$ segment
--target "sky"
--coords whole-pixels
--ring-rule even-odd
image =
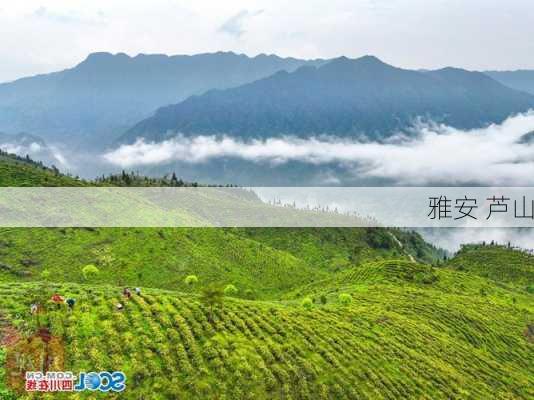
[[[133,56],[139,53],[190,54],[219,51],[231,51],[253,55],[263,53],[306,58],[329,58],[342,55],[353,57],[372,54],[391,64],[407,68],[437,68],[451,65],[475,70],[498,69],[534,69],[534,2],[530,0],[296,0],[149,0],[26,0],[17,2],[0,0],[0,83],[22,77],[69,68],[82,61],[90,53],[96,51],[123,52]]]

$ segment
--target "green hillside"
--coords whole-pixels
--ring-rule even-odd
[[[164,228],[0,228],[0,399],[256,399],[530,399],[534,397],[534,294],[529,289],[534,267],[528,254],[500,246],[468,246],[446,264],[433,265],[442,254],[417,234],[399,229],[355,228]],[[20,373],[41,367],[47,370],[84,371],[123,370],[127,377],[126,391],[121,394],[90,392],[48,395],[24,393]],[[0,161],[0,182],[49,184],[37,177],[42,173],[66,180],[71,179],[23,160]],[[77,300],[72,312],[49,301],[54,292]],[[11,162],[23,164],[21,175],[3,173]],[[141,295],[122,296],[124,287],[141,287]],[[36,315],[30,312],[31,303],[42,306]]]
[[[286,291],[301,285],[325,278],[332,272],[345,270],[365,260],[393,257],[410,258],[395,241],[387,241],[390,235],[385,229],[378,232],[376,237],[384,236],[386,243],[369,241],[363,230],[346,228],[310,229],[261,228],[249,229],[182,228],[112,228],[98,229],[60,228],[40,229],[0,228],[0,280],[32,281],[40,280],[43,271],[48,270],[55,282],[84,282],[82,268],[91,263],[101,270],[96,282],[118,285],[141,286],[186,291],[191,288],[183,281],[187,275],[194,274],[201,278],[202,283],[237,284],[243,291],[254,291],[254,297],[269,299],[278,297]]]
[[[534,291],[534,256],[526,252],[512,249],[505,246],[490,244],[480,245],[469,245],[463,246],[456,256],[447,263],[448,266],[457,270],[474,274],[491,279],[498,282],[521,286],[523,287],[532,286]]]
[[[0,151],[0,187],[19,186],[27,187],[36,186],[83,186],[87,185],[85,182],[62,174],[55,169],[46,167],[39,163],[33,161],[27,158],[22,158]]]
[[[373,399],[427,398],[528,399],[534,395],[532,345],[523,334],[533,315],[532,299],[526,294],[513,294],[482,278],[465,281],[463,274],[424,266],[425,274],[430,270],[439,278],[433,283],[419,283],[410,278],[419,268],[414,262],[374,262],[353,270],[354,278],[344,284],[327,287],[313,292],[315,303],[308,305],[299,301],[268,302],[250,301],[226,297],[223,304],[214,306],[214,311],[195,294],[146,289],[128,300],[121,295],[121,288],[110,286],[84,286],[73,284],[49,287],[41,284],[0,284],[0,304],[21,332],[35,332],[38,323],[61,341],[61,348],[49,351],[65,355],[56,359],[60,367],[75,370],[123,370],[129,378],[128,389],[120,398],[134,399],[215,398]],[[51,305],[38,317],[29,317],[29,304],[56,291],[78,299],[73,313]],[[342,304],[340,293],[351,296],[352,302]],[[326,305],[318,300],[319,293],[326,293]],[[114,309],[117,302],[125,303],[124,311]],[[9,351],[25,352],[24,344]],[[490,288],[487,294],[480,295],[480,287]],[[88,394],[79,398],[93,398]]]

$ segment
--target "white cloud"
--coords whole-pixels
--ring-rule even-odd
[[[303,139],[291,137],[244,141],[228,137],[203,136],[191,137],[180,136],[160,143],[148,143],[142,140],[130,145],[124,145],[105,154],[104,159],[113,164],[124,167],[161,164],[176,161],[192,163],[200,163],[211,159],[224,157],[245,159],[250,161],[276,164],[292,161],[300,161],[312,164],[339,164],[360,177],[390,179],[399,184],[420,185],[445,183],[450,185],[467,184],[492,184],[505,186],[534,184],[534,144],[520,142],[522,136],[534,130],[534,111],[509,118],[501,124],[475,130],[465,131],[445,126],[422,125],[416,128],[418,134],[413,138],[397,137],[387,143],[365,142],[329,137]]]
[[[242,36],[246,32],[245,25],[249,19],[259,15],[264,11],[260,10],[255,12],[251,12],[247,10],[242,10],[228,19],[220,26],[219,31],[224,32],[238,38]]]

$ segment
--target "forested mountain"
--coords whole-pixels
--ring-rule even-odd
[[[534,96],[508,88],[481,73],[449,68],[433,71],[414,71],[397,68],[384,63],[372,56],[366,56],[358,59],[338,58],[318,67],[304,66],[293,72],[279,72],[269,77],[235,88],[224,90],[212,90],[203,95],[191,97],[181,103],[161,108],[151,117],[137,124],[123,136],[122,142],[131,142],[139,137],[159,141],[177,133],[189,135],[210,134],[226,134],[245,138],[290,135],[305,137],[322,134],[349,137],[364,135],[372,139],[383,138],[410,127],[417,118],[429,119],[456,127],[468,129],[501,122],[512,114],[524,111],[534,106]]]
[[[13,82],[0,84],[0,131],[11,133],[26,131],[47,138],[75,141],[80,139],[80,135],[86,135],[94,145],[114,139],[128,127],[150,115],[159,107],[180,101],[191,95],[200,94],[211,89],[233,87],[268,76],[280,70],[291,71],[306,63],[316,64],[322,61],[307,61],[270,55],[259,55],[252,58],[240,54],[220,52],[209,54],[167,56],[163,55],[140,55],[133,57],[123,54],[95,53],[73,68],[59,72],[20,79]]]

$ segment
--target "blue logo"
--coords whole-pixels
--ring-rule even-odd
[[[125,388],[126,377],[124,373],[120,371],[110,372],[104,371],[102,372],[91,372],[87,373],[83,372],[79,374],[77,383],[74,387],[74,391],[83,391],[85,390],[107,392],[111,391],[116,392],[122,392]]]

